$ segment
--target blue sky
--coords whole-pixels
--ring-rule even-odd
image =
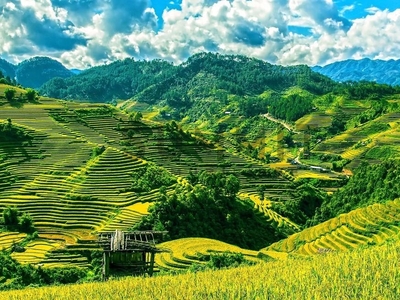
[[[56,59],[71,68],[85,68],[129,57],[148,59],[160,58],[179,63],[196,53],[204,51],[246,55],[283,65],[303,64],[314,65],[324,65],[338,60],[367,58],[378,59],[400,59],[400,0],[369,0],[365,1],[337,0],[132,0],[0,0],[0,57],[14,63],[38,55],[45,55]]]

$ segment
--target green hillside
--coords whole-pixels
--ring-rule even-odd
[[[13,106],[4,99],[0,99],[1,103],[0,119],[4,127],[20,132],[29,139],[2,139],[0,145],[0,207],[15,206],[20,211],[29,213],[39,234],[39,239],[27,244],[25,252],[14,256],[20,262],[48,265],[70,265],[87,266],[89,262],[82,251],[99,248],[95,242],[95,233],[102,230],[129,229],[136,225],[148,212],[148,207],[165,193],[170,194],[179,186],[185,186],[188,175],[202,171],[231,173],[239,178],[241,194],[256,194],[257,184],[273,187],[265,193],[266,197],[279,200],[285,192],[284,200],[293,197],[291,191],[295,188],[282,172],[265,172],[265,166],[244,156],[228,152],[209,141],[201,140],[177,127],[176,123],[164,125],[144,119],[140,121],[132,121],[127,113],[108,105],[67,102],[43,97],[35,103],[23,102],[17,107]],[[135,173],[143,176],[150,170],[157,165],[156,173],[165,172],[172,179],[149,185],[138,185]],[[281,227],[285,231],[291,232],[290,226],[279,223],[279,213],[274,219],[264,217],[266,221]],[[4,242],[3,248],[10,248],[12,243]],[[245,210],[254,210],[252,205],[247,205]],[[275,236],[273,227],[270,235]],[[8,118],[12,122],[7,126]]]
[[[252,58],[200,53],[178,66],[159,60],[144,62],[129,59],[90,69],[67,79],[55,79],[43,85],[40,98],[34,91],[4,84],[0,85],[0,242],[3,264],[27,274],[37,267],[44,272],[24,282],[21,276],[12,277],[10,272],[0,272],[0,288],[22,287],[31,283],[45,284],[41,276],[50,276],[49,284],[60,271],[66,283],[99,278],[99,247],[95,235],[101,231],[126,230],[167,230],[166,241],[159,246],[168,251],[156,256],[156,267],[161,273],[205,270],[222,261],[228,265],[258,264],[275,259],[303,259],[308,255],[352,250],[364,246],[380,245],[391,240],[398,240],[399,205],[399,193],[400,89],[368,82],[352,83],[336,83],[304,66],[287,67],[275,66]],[[80,100],[67,101],[51,97]]]

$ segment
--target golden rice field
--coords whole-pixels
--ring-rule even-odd
[[[155,260],[156,265],[162,270],[183,270],[188,268],[194,264],[204,264],[205,262],[201,260],[201,256],[210,254],[211,253],[219,253],[224,252],[241,253],[247,261],[256,262],[261,261],[257,257],[258,253],[257,251],[249,250],[213,239],[201,238],[184,238],[159,244],[158,247],[167,251],[156,255]]]
[[[400,235],[400,198],[393,201],[389,201],[383,204],[374,204],[364,208],[357,209],[312,227],[307,228],[300,232],[292,235],[285,239],[271,245],[260,251],[274,251],[297,254],[308,255],[314,255],[322,252],[341,251],[348,251],[364,245],[379,245],[391,239],[399,239]]]
[[[384,245],[359,249],[343,253],[329,253],[308,257],[290,257],[286,260],[280,261],[262,262],[254,266],[249,266],[226,270],[210,271],[177,275],[165,275],[148,278],[127,278],[99,283],[89,283],[56,287],[30,288],[18,291],[0,292],[0,298],[5,300],[30,299],[61,299],[65,300],[92,299],[152,299],[290,299],[305,299],[326,300],[349,299],[397,299],[400,292],[400,256],[399,252],[400,244],[398,240]]]

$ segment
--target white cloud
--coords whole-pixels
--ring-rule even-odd
[[[356,58],[368,56],[374,58],[397,57],[400,52],[400,9],[392,12],[371,7],[366,17],[350,21],[343,17],[344,12],[356,9],[353,5],[344,6],[339,12],[332,0],[183,0],[180,9],[165,9],[162,15],[156,16],[154,9],[150,5],[150,0],[127,1],[123,0],[23,0],[6,2],[0,9],[0,55],[5,54],[18,61],[33,55],[48,55],[59,59],[69,67],[83,68],[130,56],[140,59],[162,58],[178,62],[197,52],[206,51],[247,55],[282,64],[325,64],[339,59]],[[303,35],[291,32],[288,26],[308,28],[311,34]],[[157,18],[162,18],[163,24],[162,28],[156,30]]]
[[[376,7],[370,6],[372,7],[370,7],[364,10],[366,11],[366,12],[370,14],[374,14],[378,12],[379,10],[380,12],[380,9]]]

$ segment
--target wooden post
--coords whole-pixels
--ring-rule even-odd
[[[150,263],[149,274],[151,276],[153,275],[153,271],[155,258],[155,252],[151,251]]]
[[[110,264],[110,253],[108,252],[103,252],[103,270],[102,274],[103,280],[107,280],[108,276],[109,276]]]

